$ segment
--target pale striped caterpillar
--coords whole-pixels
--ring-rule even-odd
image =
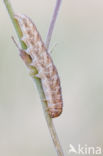
[[[36,27],[31,20],[31,19],[24,15],[15,15],[15,18],[19,24],[20,27],[22,32],[23,36],[21,40],[26,44],[27,48],[28,49],[24,51],[31,57],[32,61],[31,65],[35,67],[37,67],[36,68],[38,72],[37,76],[41,79],[42,86],[45,94],[46,99],[48,106],[48,111],[49,115],[53,118],[58,116],[61,114],[63,105],[61,89],[60,85],[60,81],[57,70],[51,58],[49,53],[48,53],[46,48],[36,28]]]

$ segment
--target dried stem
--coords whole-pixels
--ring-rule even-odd
[[[47,102],[44,100],[45,98],[44,92],[42,86],[41,81],[38,77],[37,79],[34,75],[33,79],[35,82],[39,93],[43,108],[45,116],[50,133],[51,136],[55,147],[57,152],[57,154],[58,156],[62,156],[64,155],[62,149],[61,145],[60,145],[58,137],[56,133],[55,127],[54,127],[52,119],[49,115],[47,110],[48,106],[47,108]],[[13,10],[11,6],[11,4],[9,0],[4,0],[4,3],[8,11],[8,13],[11,19],[17,34],[21,45],[23,49],[26,49],[26,44],[25,46],[24,42],[21,41],[22,33],[20,28],[17,22],[14,18],[14,14]],[[46,44],[48,48],[49,46],[50,41],[54,26],[54,22],[55,23],[58,11],[61,0],[57,0],[57,4],[56,6],[54,15],[51,24],[48,34],[47,39],[47,41]],[[34,74],[36,70],[34,68]]]
[[[53,14],[50,24],[49,29],[47,35],[46,42],[46,46],[48,50],[50,43],[52,36],[55,24],[59,10],[62,0],[57,0],[56,3],[56,4]]]

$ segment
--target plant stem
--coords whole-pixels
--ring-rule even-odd
[[[49,28],[47,35],[46,42],[46,46],[48,50],[50,43],[52,36],[54,28],[56,21],[57,17],[60,7],[62,0],[57,0],[56,3],[56,4],[52,17]]]
[[[15,29],[20,42],[22,48],[25,49],[26,49],[26,47],[25,43],[21,41],[22,33],[22,32],[19,26],[17,21],[15,20],[14,16],[14,12],[12,8],[11,4],[9,0],[4,0],[4,5],[5,3],[6,8],[11,19]]]
[[[37,88],[39,92],[40,97],[42,102],[43,109],[45,116],[45,120],[46,118],[47,123],[50,133],[51,136],[56,150],[57,151],[57,155],[60,156],[64,156],[61,145],[60,144],[58,137],[56,133],[56,132],[52,119],[48,114],[47,108],[48,110],[47,104],[48,103],[44,102],[45,95],[44,94],[41,83],[36,77],[34,80],[36,83]]]
[[[41,81],[38,77],[37,79],[34,75],[33,79],[35,82],[39,93],[43,108],[45,116],[45,118],[47,122],[47,123],[50,133],[51,136],[55,147],[57,152],[57,154],[58,156],[62,156],[64,155],[62,149],[61,145],[60,145],[58,137],[56,133],[55,127],[54,127],[52,119],[49,115],[47,109],[48,109],[47,102],[43,99],[46,99],[44,93],[42,86]],[[22,33],[20,28],[17,22],[14,17],[14,13],[9,0],[4,0],[4,3],[8,11],[8,13],[11,19],[17,34],[21,45],[23,49],[26,49],[26,47],[25,43],[21,41]],[[49,42],[50,44],[50,39]],[[35,74],[35,71],[34,72]]]

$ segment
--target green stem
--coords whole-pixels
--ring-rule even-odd
[[[36,78],[34,80],[36,84],[37,88],[39,92],[40,97],[42,104],[44,112],[45,118],[46,119],[50,134],[54,144],[55,148],[57,152],[57,155],[60,156],[64,156],[63,151],[61,146],[57,135],[56,132],[52,119],[48,114],[47,108],[48,110],[47,104],[48,103],[44,102],[45,96],[42,88],[41,81]]]
[[[44,112],[46,121],[47,121],[47,123],[50,133],[51,136],[55,147],[57,152],[57,154],[58,156],[62,156],[64,155],[62,149],[61,145],[60,145],[58,137],[56,133],[55,127],[54,127],[52,119],[49,115],[47,109],[48,109],[47,104],[44,99],[46,99],[44,93],[42,86],[41,81],[38,77],[37,79],[34,75],[33,80],[35,81],[40,97]],[[21,45],[23,49],[26,49],[26,47],[25,43],[21,41],[22,33],[20,28],[17,22],[14,17],[14,12],[12,8],[9,0],[4,0],[4,3],[8,11],[8,13],[11,19],[15,29]]]
[[[21,41],[22,33],[21,29],[20,28],[18,23],[14,17],[15,13],[14,13],[13,9],[9,0],[4,0],[4,4],[5,4],[7,10],[10,17],[10,19],[11,19],[13,24],[18,37],[22,48],[25,49],[27,48],[24,42]]]

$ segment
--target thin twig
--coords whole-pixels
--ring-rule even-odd
[[[44,92],[42,86],[41,81],[38,77],[37,79],[34,75],[33,79],[35,82],[39,93],[43,108],[45,116],[45,118],[47,122],[47,123],[50,133],[51,136],[55,147],[57,152],[57,154],[58,156],[62,156],[64,155],[62,149],[61,145],[60,145],[58,137],[56,133],[55,127],[54,127],[52,119],[49,115],[47,110],[48,106],[47,108],[47,102],[44,100],[45,98]],[[17,22],[14,18],[14,14],[13,10],[11,6],[11,4],[9,0],[4,0],[4,3],[8,11],[8,15],[9,14],[15,29],[18,36],[20,42],[23,49],[26,49],[26,44],[25,46],[24,42],[21,41],[22,33],[20,28]],[[50,43],[50,39],[48,38],[49,39],[49,43]],[[58,0],[60,1],[62,0]],[[52,31],[53,33],[53,30]],[[35,74],[35,71],[34,72]]]
[[[56,4],[53,14],[50,24],[49,29],[47,35],[46,42],[46,46],[48,50],[50,43],[53,32],[55,24],[59,10],[62,0],[57,0],[56,3]]]

